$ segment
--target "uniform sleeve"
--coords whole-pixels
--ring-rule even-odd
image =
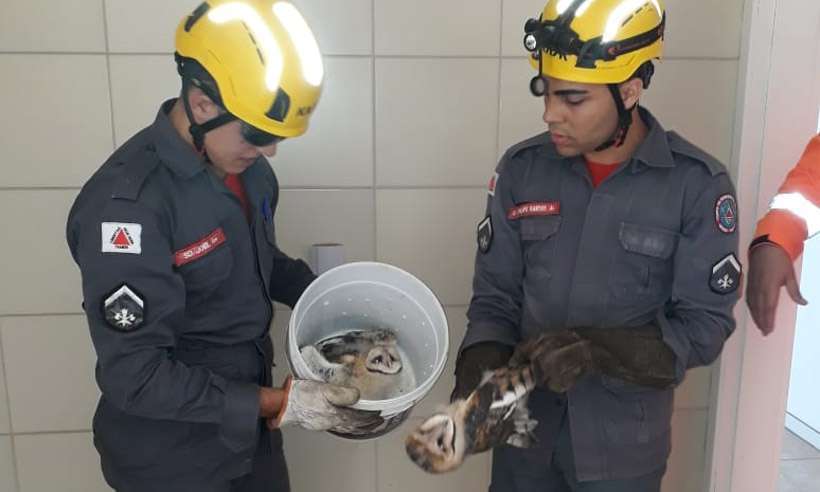
[[[173,327],[185,308],[185,289],[182,277],[174,271],[171,246],[158,226],[156,214],[137,203],[113,199],[99,210],[86,207],[69,215],[68,239],[73,255],[81,270],[84,306],[98,359],[97,380],[104,398],[122,412],[146,418],[215,424],[219,426],[222,439],[229,448],[238,451],[252,446],[257,439],[259,410],[258,386],[252,384],[230,381],[204,368],[188,366],[174,359],[175,335]],[[111,247],[112,242],[120,242],[121,250]]]
[[[523,293],[522,289],[523,263],[521,246],[517,222],[507,219],[506,211],[514,207],[513,186],[511,173],[504,173],[505,165],[503,160],[498,169],[498,177],[495,184],[494,196],[488,196],[485,218],[478,224],[477,231],[479,248],[476,254],[473,284],[473,294],[468,311],[468,326],[460,351],[481,342],[498,342],[507,345],[516,345],[520,339],[520,324]],[[486,246],[482,246],[482,241],[486,241]]]
[[[292,309],[306,288],[315,280],[316,276],[309,267],[303,260],[290,258],[276,246],[270,284],[270,295],[273,300],[287,305]]]
[[[803,250],[803,244],[808,235],[817,233],[820,226],[820,159],[820,135],[811,140],[798,164],[790,171],[773,200],[767,214],[758,222],[755,234],[756,239],[766,236],[767,240],[777,244],[785,249],[793,261],[799,257]]]
[[[679,384],[689,368],[711,364],[719,355],[724,344],[735,328],[733,308],[739,297],[742,270],[737,257],[737,211],[733,185],[726,173],[702,178],[690,188],[696,191],[691,204],[685,204],[682,229],[674,259],[674,279],[671,299],[657,317],[665,341],[676,355],[676,379]]]

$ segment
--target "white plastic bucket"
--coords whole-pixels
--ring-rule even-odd
[[[415,276],[395,266],[373,262],[359,262],[346,264],[332,269],[319,276],[305,291],[294,308],[287,332],[287,357],[290,368],[295,377],[303,379],[320,380],[310,369],[301,357],[300,348],[348,331],[370,327],[386,328],[395,333],[406,364],[414,371],[416,385],[414,389],[394,398],[386,400],[361,400],[353,408],[379,411],[386,422],[377,429],[353,435],[341,435],[346,438],[366,439],[380,436],[400,425],[408,416],[410,409],[430,391],[445,367],[449,344],[447,320],[441,304],[431,290]]]

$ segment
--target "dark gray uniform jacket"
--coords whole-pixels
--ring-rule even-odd
[[[277,249],[273,219],[278,199],[278,183],[267,161],[261,157],[241,175],[252,210],[250,226],[238,200],[197,153],[179,137],[168,118],[174,99],[163,104],[154,123],[122,145],[84,186],[72,208],[67,222],[67,241],[81,271],[84,306],[97,356],[96,378],[102,394],[93,422],[94,438],[109,482],[207,474],[223,479],[248,473],[255,453],[270,453],[270,437],[259,415],[258,386],[271,386],[272,347],[268,331],[273,313],[271,299],[293,306],[307,285],[315,278],[304,262],[291,259]]]
[[[544,133],[511,148],[501,160],[487,208],[487,217],[479,227],[480,249],[476,257],[473,297],[468,312],[469,326],[461,349],[487,340],[511,345],[543,332],[578,327],[612,327],[655,323],[678,358],[677,377],[682,380],[687,368],[712,364],[735,327],[732,311],[738,297],[740,266],[737,262],[737,210],[732,182],[723,165],[673,132],[667,132],[643,107],[640,113],[650,131],[637,152],[594,190],[582,157],[562,158]],[[603,376],[592,376],[582,380],[566,395],[578,480],[622,479],[646,474],[664,465],[669,454],[673,391],[657,391]],[[531,398],[531,407],[539,425],[540,448],[532,452],[549,455],[564,410],[563,397],[539,389]]]

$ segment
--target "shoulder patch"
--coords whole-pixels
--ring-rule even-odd
[[[736,291],[740,284],[742,272],[742,268],[740,263],[734,253],[730,253],[713,265],[711,275],[709,281],[709,285],[712,291],[718,294],[725,295]]]
[[[718,160],[705,151],[701,149],[673,131],[668,131],[667,136],[668,144],[673,153],[683,155],[693,159],[701,163],[708,168],[713,177],[714,176],[727,173],[725,166]]]
[[[120,175],[114,183],[111,198],[135,201],[138,197],[148,176],[152,173],[159,163],[159,159],[151,152],[146,150],[145,154],[146,158],[133,158],[130,160],[122,163],[122,170]]]
[[[488,215],[477,225],[477,242],[479,251],[483,254],[488,253],[492,245],[493,237],[492,217]]]
[[[127,284],[123,283],[120,287],[111,293],[103,299],[101,304],[104,318],[109,327],[120,332],[130,332],[135,330],[143,324],[145,317],[146,308],[144,299],[137,291]]]
[[[137,223],[102,222],[101,227],[101,237],[102,241],[101,250],[102,253],[116,253],[141,254],[141,239],[142,225]]]

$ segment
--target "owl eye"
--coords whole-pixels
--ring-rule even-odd
[[[444,447],[444,440],[443,435],[440,435],[437,439],[437,441],[436,442],[439,449],[443,449]]]
[[[381,364],[385,361],[384,360],[382,356],[377,356],[377,357],[373,359],[373,362],[377,364]]]

